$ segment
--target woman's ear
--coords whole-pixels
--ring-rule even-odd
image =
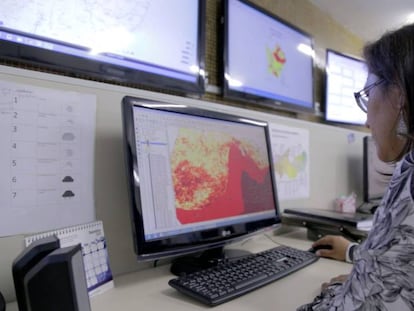
[[[394,94],[398,99],[397,103],[399,111],[399,114],[397,128],[397,134],[400,135],[404,136],[408,134],[408,130],[406,122],[405,113],[406,109],[405,105],[406,103],[406,99],[404,93],[400,87],[395,87],[396,94]]]
[[[384,96],[388,96],[389,102],[396,111],[401,111],[405,109],[405,98],[404,93],[400,87],[396,85],[391,85],[386,91],[386,95]]]
[[[397,135],[404,136],[408,134],[408,129],[406,124],[406,120],[405,122],[403,112],[402,109],[399,115],[396,131],[397,133]]]
[[[403,90],[399,87],[394,88],[396,89],[397,94],[395,94],[399,97],[395,97],[399,99],[398,102],[398,107],[400,110],[404,110],[405,109],[405,105],[406,99]]]

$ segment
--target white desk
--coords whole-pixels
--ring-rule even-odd
[[[112,311],[116,310],[123,311],[150,310],[187,311],[212,309],[183,295],[168,285],[168,280],[174,277],[169,271],[169,264],[154,268],[115,277],[115,287],[102,294],[91,298],[92,311]],[[293,310],[300,305],[311,301],[320,291],[320,284],[336,275],[348,273],[352,265],[332,260],[322,258],[315,263],[282,279],[228,302],[215,307],[214,310],[250,310],[277,310],[286,311]],[[302,249],[308,249],[312,243],[305,239],[305,234],[303,230],[293,232],[279,236],[271,236],[272,240],[278,243],[292,246]],[[255,252],[276,246],[270,239],[264,236],[256,236],[240,245],[244,248]],[[7,304],[7,311],[17,311],[17,303]]]

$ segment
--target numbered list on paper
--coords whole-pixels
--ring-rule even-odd
[[[0,142],[2,150],[0,154],[0,236],[48,230],[77,224],[94,220],[93,179],[93,164],[94,142],[96,99],[95,95],[37,87],[0,81]]]

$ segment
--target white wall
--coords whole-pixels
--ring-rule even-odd
[[[95,153],[95,199],[97,219],[103,221],[109,252],[111,268],[115,276],[135,270],[150,267],[150,263],[138,264],[133,253],[124,165],[120,102],[124,95],[128,95],[196,106],[233,113],[296,127],[308,129],[310,133],[310,198],[280,203],[282,208],[300,206],[318,208],[330,208],[335,197],[355,191],[361,201],[362,175],[362,138],[367,133],[348,130],[332,126],[302,121],[244,109],[236,108],[194,99],[174,96],[117,86],[2,66],[0,66],[0,80],[22,83],[37,86],[97,94],[97,107]],[[23,235],[0,238],[0,290],[8,301],[15,299],[11,271],[12,261],[23,248]]]

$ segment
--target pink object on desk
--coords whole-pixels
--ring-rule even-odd
[[[348,196],[344,196],[340,197],[335,200],[335,209],[337,212],[348,213],[355,213],[356,211],[356,197],[355,193],[352,193]]]

